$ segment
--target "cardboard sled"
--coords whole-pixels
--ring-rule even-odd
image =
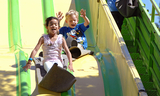
[[[57,66],[57,64],[54,64],[53,66],[48,73],[45,70],[42,63],[43,59],[42,57],[37,57],[39,58],[34,58],[34,60],[36,68],[36,73],[37,77],[38,85],[49,90],[56,92],[63,92],[69,90],[76,81],[76,79],[71,73],[66,70],[62,68]]]

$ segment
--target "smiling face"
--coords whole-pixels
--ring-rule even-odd
[[[51,19],[48,24],[48,26],[46,26],[47,30],[48,30],[48,34],[53,35],[57,34],[59,30],[59,26],[58,21],[57,19]]]
[[[68,16],[67,21],[66,19],[66,23],[70,26],[68,27],[73,28],[77,25],[78,22],[78,19],[76,15],[73,14],[73,15]]]

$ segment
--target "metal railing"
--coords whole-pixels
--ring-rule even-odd
[[[155,0],[150,0],[152,4],[152,11],[151,18],[151,22],[154,22],[155,18],[155,9],[157,12],[159,17],[160,15],[160,9],[156,3]]]

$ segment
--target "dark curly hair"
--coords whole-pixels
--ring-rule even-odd
[[[45,24],[44,24],[46,28],[48,25],[50,20],[51,21],[52,19],[56,19],[58,21],[58,25],[60,28],[60,22],[58,18],[56,17],[50,16],[52,17],[48,17],[45,21]]]

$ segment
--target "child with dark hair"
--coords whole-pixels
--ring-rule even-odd
[[[48,73],[51,67],[52,69],[52,67],[56,62],[58,65],[58,66],[63,68],[62,55],[61,56],[62,48],[63,46],[63,50],[64,49],[67,56],[69,60],[69,64],[68,67],[70,71],[74,71],[73,68],[72,63],[72,59],[71,54],[69,50],[65,40],[61,34],[58,35],[59,30],[60,26],[59,19],[55,17],[48,17],[46,20],[45,26],[47,30],[47,33],[49,34],[46,34],[41,37],[40,38],[37,44],[31,53],[30,57],[27,63],[23,68],[27,70],[30,68],[31,68],[31,63],[34,57],[38,51],[41,46],[42,46],[43,51],[43,55],[44,61],[43,59],[44,68]]]

